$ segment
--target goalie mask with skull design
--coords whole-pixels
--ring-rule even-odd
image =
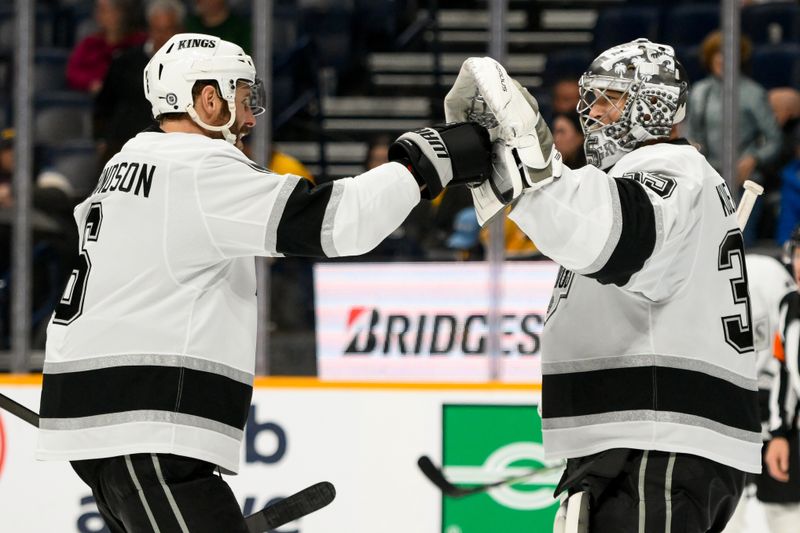
[[[585,138],[584,146],[588,163],[605,170],[609,168],[640,143],[669,136],[673,125],[683,120],[685,116],[688,91],[686,72],[677,60],[673,49],[669,46],[653,43],[645,39],[637,40],[610,48],[598,56],[580,78],[580,100],[577,108]],[[605,106],[619,117],[610,121],[610,111],[603,116],[591,116],[592,108],[598,103],[598,99],[606,99]]]

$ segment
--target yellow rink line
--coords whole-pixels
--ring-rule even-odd
[[[319,389],[360,389],[383,390],[428,390],[432,391],[451,390],[480,391],[514,391],[537,392],[541,391],[541,383],[511,383],[491,382],[469,383],[425,382],[388,382],[366,381],[327,381],[314,377],[257,377],[254,384],[256,388],[296,388]],[[41,385],[42,379],[41,374],[0,374],[0,386],[33,385]]]

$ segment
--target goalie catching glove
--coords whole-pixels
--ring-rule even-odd
[[[463,184],[476,186],[487,180],[492,172],[492,148],[489,135],[485,128],[473,122],[462,122],[423,128],[400,136],[389,148],[389,159],[404,164],[411,171],[421,188],[422,198],[433,199],[448,185]]]
[[[454,85],[445,98],[445,114],[448,121],[472,120],[488,128],[493,147],[493,172],[490,179],[471,189],[479,223],[483,225],[508,204],[522,194],[525,188],[540,188],[561,176],[562,162],[560,154],[554,147],[551,133],[539,112],[538,103],[519,83],[509,77],[502,65],[490,58],[469,58],[464,62]]]

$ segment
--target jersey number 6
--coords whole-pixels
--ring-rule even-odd
[[[93,203],[90,207],[84,226],[81,252],[78,259],[77,267],[73,269],[61,298],[56,307],[53,322],[54,324],[67,325],[74,321],[82,314],[85,295],[88,279],[91,269],[91,262],[85,246],[88,241],[97,241],[102,223],[102,203]]]

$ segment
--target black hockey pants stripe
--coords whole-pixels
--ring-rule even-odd
[[[616,449],[580,459],[570,459],[559,489],[568,489],[570,493],[585,490],[591,494],[589,533],[720,533],[731,517],[743,490],[745,476],[743,472],[701,457],[688,454],[622,449]]]
[[[206,462],[170,454],[136,454],[102,459],[71,462],[74,469],[91,488],[101,515],[112,533],[218,533],[223,532],[244,533],[248,531],[235,496],[225,481],[215,473],[216,467]]]

